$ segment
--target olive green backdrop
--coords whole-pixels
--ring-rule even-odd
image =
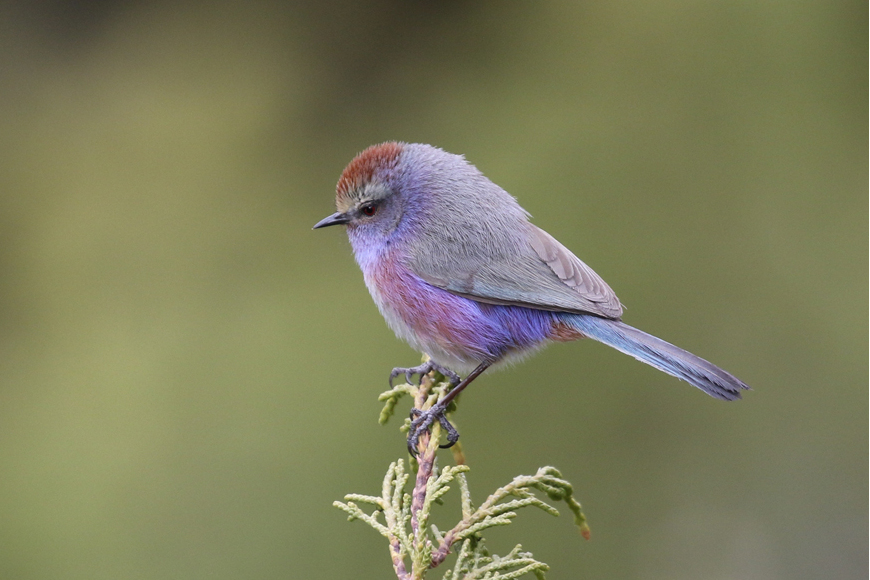
[[[515,196],[543,226],[607,279],[627,306],[625,320],[713,360],[755,387],[742,402],[725,404],[596,343],[559,344],[517,368],[482,377],[464,397],[457,419],[472,469],[471,487],[478,500],[512,477],[552,463],[574,482],[592,524],[592,541],[580,540],[569,519],[531,513],[489,535],[490,548],[504,553],[518,542],[554,567],[548,578],[735,579],[859,578],[867,576],[868,283],[867,2],[488,2],[126,3],[105,1],[83,4],[53,1],[2,4],[0,19],[0,577],[13,579],[390,578],[391,569],[383,538],[330,506],[346,492],[376,492],[388,463],[405,453],[397,425],[377,426],[378,401],[392,366],[415,364],[419,355],[393,337],[370,300],[342,230],[309,229],[333,209],[334,183],[351,156],[370,144],[390,139],[431,143],[462,154]]]

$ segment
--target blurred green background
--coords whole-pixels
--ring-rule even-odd
[[[471,487],[478,501],[512,477],[552,463],[574,482],[592,524],[593,541],[582,542],[568,518],[530,512],[488,536],[490,548],[503,554],[518,542],[554,567],[548,578],[731,579],[861,578],[868,570],[867,3],[863,2],[460,2],[456,1],[129,3],[106,0],[84,3],[47,1],[0,4],[0,579],[389,578],[392,574],[383,539],[330,506],[348,492],[376,493],[387,464],[405,453],[397,422],[379,428],[377,399],[393,366],[415,364],[419,356],[390,333],[368,295],[342,231],[309,229],[333,209],[334,183],[357,151],[386,139],[431,143],[466,156],[607,280],[627,306],[626,321],[690,349],[735,373],[755,388],[741,403],[725,404],[596,343],[557,344],[521,366],[483,377],[469,390],[457,416],[471,467]]]

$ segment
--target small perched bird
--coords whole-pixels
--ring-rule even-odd
[[[313,229],[344,224],[366,284],[382,315],[395,333],[431,359],[418,367],[392,369],[389,382],[402,373],[411,381],[413,375],[439,370],[455,387],[429,411],[413,413],[407,446],[415,454],[419,436],[437,420],[446,429],[449,448],[460,436],[443,415],[450,401],[488,367],[527,355],[549,342],[593,338],[723,400],[737,400],[748,386],[724,370],[684,350],[621,322],[622,305],[605,281],[553,237],[529,222],[529,214],[507,193],[460,156],[429,145],[389,142],[367,148],[350,162],[341,175],[336,188],[336,212],[316,224]],[[458,373],[469,373],[461,381]]]

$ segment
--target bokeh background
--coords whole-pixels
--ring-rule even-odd
[[[464,155],[521,201],[542,225],[606,278],[628,307],[625,320],[711,359],[755,387],[742,402],[726,405],[597,343],[555,345],[520,367],[483,377],[465,394],[458,417],[477,501],[514,476],[552,463],[574,482],[592,524],[593,541],[582,542],[568,518],[530,512],[488,536],[490,548],[503,554],[518,542],[554,567],[548,578],[729,579],[862,578],[868,573],[868,290],[867,3],[858,1],[754,2],[484,2],[385,0],[365,2],[77,2],[44,0],[0,4],[0,577],[9,579],[388,578],[392,574],[383,538],[330,506],[347,492],[376,493],[388,463],[404,455],[398,423],[379,427],[377,398],[392,366],[415,364],[419,355],[393,337],[373,305],[340,228],[311,232],[314,222],[333,211],[334,182],[354,153],[388,139],[431,143]]]

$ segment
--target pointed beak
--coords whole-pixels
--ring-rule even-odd
[[[345,213],[337,212],[323,219],[314,225],[312,229],[317,229],[329,226],[337,225],[342,224],[346,224],[351,220]]]

